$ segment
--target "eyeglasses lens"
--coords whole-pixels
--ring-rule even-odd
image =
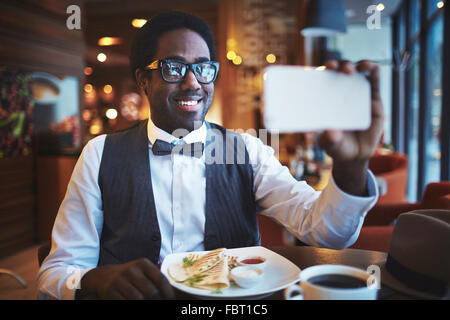
[[[214,79],[215,73],[216,71],[214,66],[210,64],[204,63],[196,66],[195,75],[196,73],[197,79],[201,82],[210,82]]]
[[[162,71],[164,79],[169,82],[177,82],[181,81],[184,77],[187,71],[187,66],[182,63],[170,61],[163,63],[162,67]],[[198,81],[202,83],[209,83],[213,81],[215,76],[216,70],[215,66],[209,63],[199,63],[194,66],[194,73]]]
[[[164,78],[168,81],[174,81],[174,82],[178,81],[183,78],[183,77],[186,72],[186,66],[180,63],[172,62],[165,62],[162,67]]]

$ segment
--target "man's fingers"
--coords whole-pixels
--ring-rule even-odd
[[[117,289],[112,288],[109,292],[108,290],[107,296],[102,297],[102,299],[115,300],[124,300],[127,298]]]
[[[145,276],[154,283],[160,294],[162,298],[171,299],[175,298],[175,294],[173,289],[169,282],[156,265],[147,260],[143,260],[142,265],[143,271]]]
[[[329,60],[327,61],[326,61],[324,65],[325,65],[327,69],[341,72],[347,74],[351,74],[357,71],[356,70],[356,69],[352,62],[351,62],[347,60],[339,60],[341,61],[333,60]]]
[[[152,280],[148,279],[144,274],[144,271],[140,269],[134,269],[136,270],[130,280],[130,282],[135,286],[133,287],[137,288],[142,295],[144,300],[145,299],[156,299],[160,298],[159,290],[158,289],[155,285]]]
[[[133,281],[129,281],[132,279],[121,279],[116,288],[125,299],[136,300],[140,300],[144,299],[144,295],[141,293],[139,289],[135,287]]]
[[[377,63],[373,62],[369,60],[361,60],[356,63],[356,68],[361,72],[367,71],[371,71],[373,68],[378,66]]]
[[[333,70],[337,70],[339,67],[339,62],[336,60],[330,60],[326,61],[324,65],[325,65],[327,69]]]
[[[330,143],[334,144],[339,143],[342,141],[344,134],[345,133],[341,130],[326,130],[324,133],[325,137],[327,138]]]
[[[327,130],[323,132],[319,138],[318,145],[319,143],[320,148],[324,150],[328,153],[333,153],[334,150],[341,144],[344,134],[344,132],[340,130]]]
[[[375,63],[368,60],[362,60],[357,63],[356,68],[359,72],[367,73],[369,81],[371,85],[371,89],[372,99],[379,100],[381,99],[380,94],[380,79],[379,68],[378,64]]]
[[[370,82],[371,86],[371,91],[372,99],[377,100],[381,100],[380,91],[380,81],[379,66],[375,63],[368,60],[364,60],[360,61],[355,65],[351,61],[345,60],[339,60],[341,61],[334,60],[330,60],[325,62],[325,66],[330,70],[338,71],[346,74],[350,74],[358,72],[366,73]]]
[[[340,71],[346,74],[351,74],[357,71],[356,70],[356,69],[352,62],[351,62],[347,60],[343,60],[339,61],[339,71]]]

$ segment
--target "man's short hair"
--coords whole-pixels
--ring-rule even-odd
[[[132,76],[134,79],[136,69],[143,68],[154,60],[154,57],[157,50],[158,41],[162,34],[166,32],[178,29],[189,29],[199,34],[205,41],[209,48],[211,61],[216,59],[216,52],[213,35],[207,23],[199,17],[187,13],[174,11],[170,11],[168,12],[160,13],[153,17],[141,28],[138,31],[134,38],[131,49],[130,60],[130,65]]]

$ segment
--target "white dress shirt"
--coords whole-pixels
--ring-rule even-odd
[[[375,203],[378,197],[375,179],[370,170],[368,176],[369,197],[358,197],[347,194],[339,189],[332,178],[323,191],[316,191],[305,182],[294,179],[287,167],[281,165],[275,156],[272,148],[265,145],[259,139],[248,134],[242,134],[253,167],[255,199],[262,210],[258,213],[272,218],[282,225],[292,234],[305,243],[316,246],[339,249],[352,245],[357,239],[366,213]],[[101,194],[98,182],[99,169],[106,135],[101,135],[87,142],[76,164],[63,201],[58,212],[52,232],[52,248],[50,254],[44,261],[38,275],[39,298],[73,299],[77,283],[86,272],[97,266],[99,255],[103,218]],[[157,156],[149,151],[151,173],[156,211],[161,237],[160,263],[169,253],[204,250],[205,205],[206,199],[205,159],[176,154]],[[156,139],[172,142],[179,139],[155,126],[149,118],[148,125],[149,149]],[[206,142],[206,126],[204,122],[200,128],[191,132],[182,139],[187,143]]]

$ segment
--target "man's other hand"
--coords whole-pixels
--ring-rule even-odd
[[[129,299],[133,300],[154,299],[174,299],[174,291],[167,279],[160,271],[157,266],[144,257],[124,264],[114,265],[109,265],[98,267],[87,272],[81,280],[81,287],[82,295],[93,296],[99,299]]]
[[[360,72],[366,74],[371,86],[371,122],[370,126],[367,130],[357,131],[328,130],[323,133],[319,140],[320,147],[326,151],[333,160],[333,177],[336,183],[343,191],[356,195],[364,195],[366,192],[366,175],[369,158],[372,156],[380,140],[383,128],[384,115],[380,92],[379,67],[375,63],[365,60],[359,62],[355,65],[348,61],[334,61],[329,61],[325,64],[328,69],[349,74]]]

